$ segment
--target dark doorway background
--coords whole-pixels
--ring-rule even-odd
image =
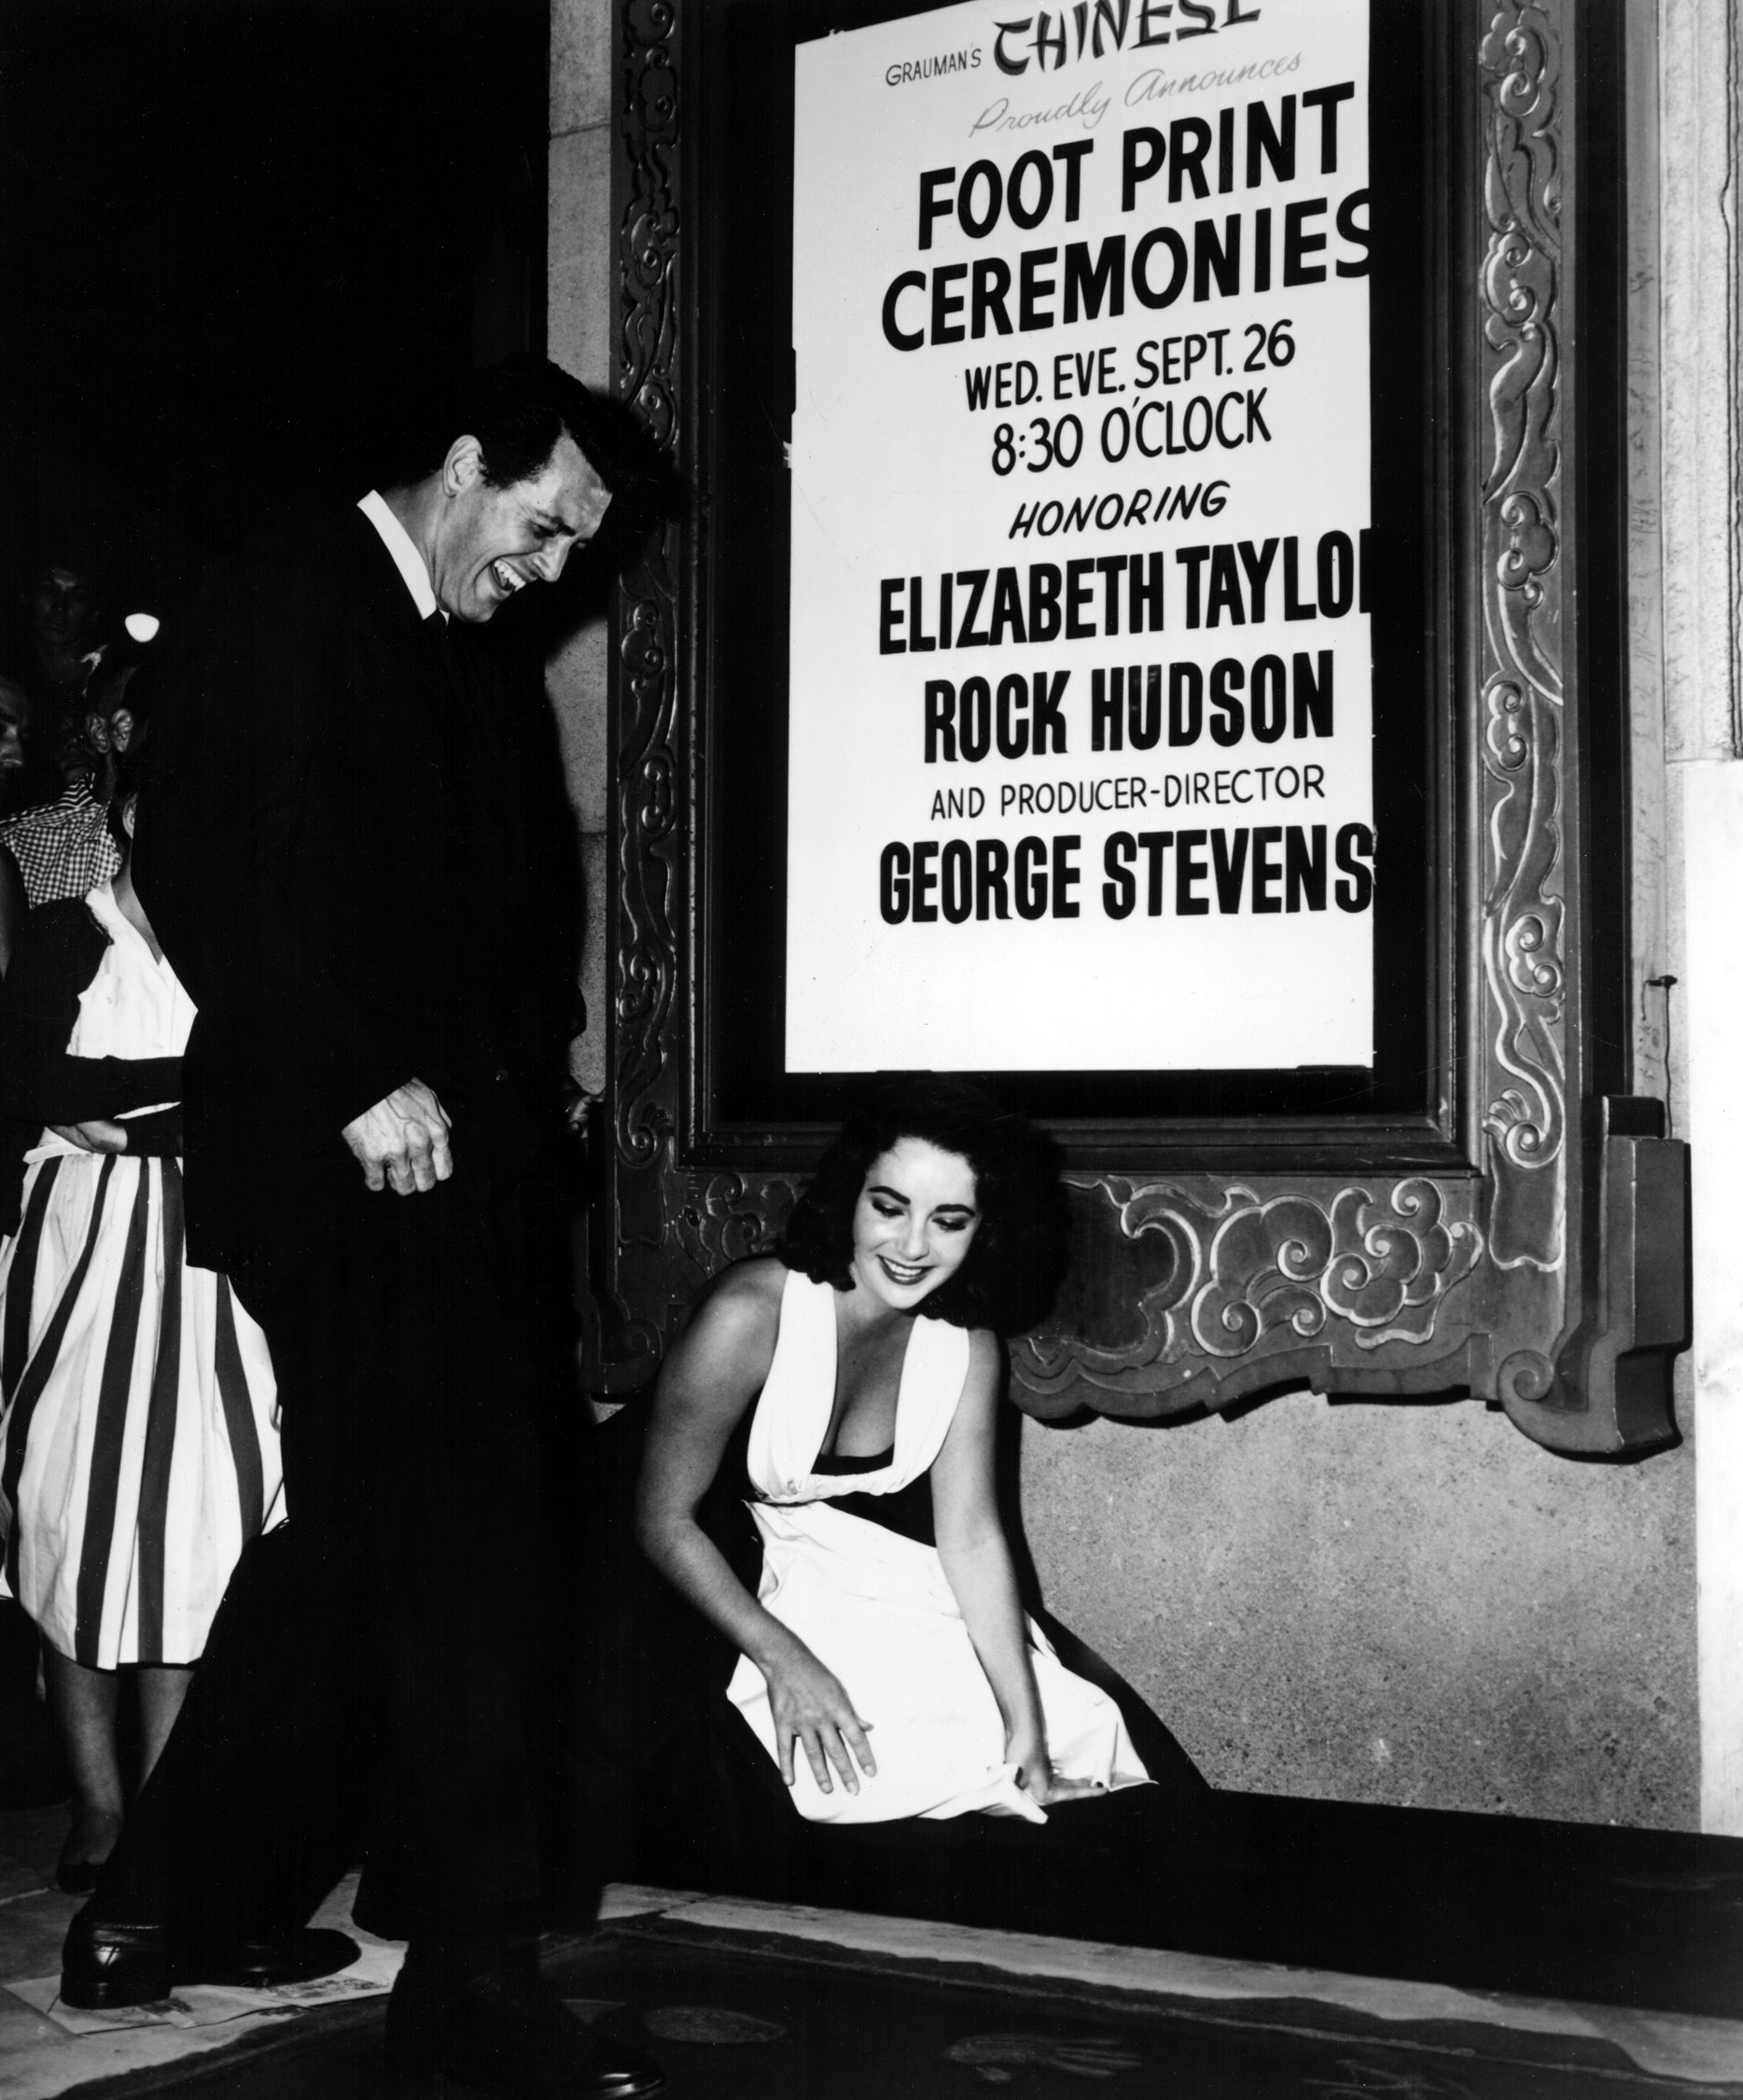
[[[81,549],[111,580],[111,609],[174,612],[194,562],[287,501],[359,494],[379,470],[382,438],[424,390],[473,361],[544,344],[547,66],[546,0],[0,0],[0,554],[9,611],[18,561],[45,538]]]

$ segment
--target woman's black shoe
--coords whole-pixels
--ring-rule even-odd
[[[64,1895],[82,1897],[88,1897],[94,1892],[102,1863],[88,1860],[69,1861],[63,1855],[57,1865],[55,1872],[55,1885]]]

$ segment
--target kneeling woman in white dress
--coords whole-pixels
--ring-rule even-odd
[[[180,1065],[195,1010],[156,943],[125,868],[84,899],[42,905],[27,915],[0,1000],[0,1527],[3,1581],[42,1632],[49,1702],[75,1775],[75,1816],[57,1874],[68,1893],[87,1893],[119,1834],[125,1799],[117,1743],[123,1670],[133,1677],[144,1772],[165,1742],[242,1545],[283,1517],[274,1382],[263,1336],[220,1275],[184,1261],[179,1152]]]
[[[986,1812],[1042,1822],[1059,1802],[1144,1783],[1148,1776],[1111,1697],[1063,1666],[1022,1606],[994,1488],[995,1431],[1004,1376],[1003,1345],[985,1323],[1019,1196],[1006,1118],[970,1086],[925,1078],[884,1087],[851,1116],[796,1209],[777,1256],[749,1260],[722,1276],[669,1358],[660,1382],[637,1498],[636,1534],[652,1562],[740,1651],[728,1696],[780,1770],[799,1813],[816,1822],[861,1823]],[[746,1491],[764,1548],[760,1583],[752,1597],[697,1519],[747,1412]]]

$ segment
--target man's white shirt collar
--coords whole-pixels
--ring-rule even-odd
[[[374,527],[398,570],[423,620],[439,609],[424,560],[404,527],[380,493],[372,489],[356,505]]]

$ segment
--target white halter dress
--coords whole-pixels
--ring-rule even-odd
[[[794,1271],[786,1278],[776,1350],[752,1420],[746,1465],[759,1500],[749,1504],[765,1548],[759,1600],[839,1678],[871,1731],[877,1771],[854,1796],[839,1783],[824,1794],[800,1752],[792,1798],[800,1813],[816,1822],[858,1823],[1003,1810],[1042,1824],[1048,1817],[1016,1784],[1016,1769],[1005,1759],[1004,1722],[935,1547],[830,1505],[832,1495],[894,1493],[928,1470],[941,1449],[960,1399],[969,1362],[969,1334],[940,1320],[914,1318],[902,1368],[892,1461],[880,1470],[842,1475],[814,1470],[834,1407],[837,1344],[833,1289]],[[1058,1774],[1111,1789],[1147,1782],[1148,1774],[1109,1695],[1060,1665],[1039,1628],[1028,1622],[1051,1758]],[[741,1655],[728,1694],[772,1757],[776,1755],[766,1678]]]

